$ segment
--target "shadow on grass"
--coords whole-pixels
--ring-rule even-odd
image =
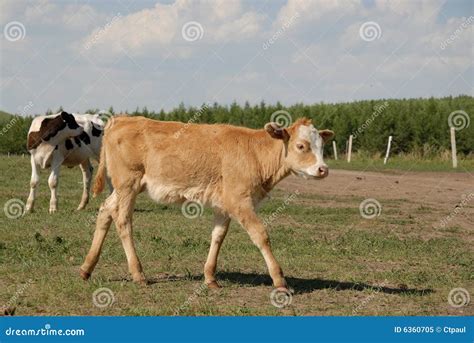
[[[388,294],[407,295],[424,296],[434,292],[432,289],[417,289],[411,288],[401,285],[397,288],[380,285],[372,285],[364,283],[349,282],[345,281],[327,280],[317,278],[313,279],[307,279],[292,277],[286,277],[289,286],[294,289],[295,294],[299,294],[310,293],[317,290],[328,289],[332,289],[337,291],[352,290],[360,291],[371,290]],[[253,273],[231,272],[219,272],[216,276],[218,281],[225,281],[241,285],[264,286],[272,286],[272,281],[269,275]],[[147,278],[147,284],[150,285],[158,283],[178,281],[201,281],[204,279],[202,274],[198,275],[173,275],[164,273],[155,276]],[[109,279],[109,281],[131,281],[131,278],[116,278],[114,279]]]
[[[305,279],[293,277],[286,277],[289,286],[293,288],[296,294],[310,293],[316,290],[327,289],[332,289],[337,291],[350,290],[362,291],[367,290],[373,290],[379,292],[390,294],[411,295],[423,296],[432,293],[433,289],[412,289],[402,285],[397,288],[387,287],[383,285],[372,285],[364,283],[359,283],[342,281],[318,279]],[[268,275],[252,273],[230,272],[222,272],[217,274],[217,280],[224,280],[243,285],[251,285],[256,286],[261,285],[272,286],[272,280]]]

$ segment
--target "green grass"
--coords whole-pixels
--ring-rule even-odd
[[[0,235],[0,303],[16,307],[16,315],[194,315],[406,315],[473,314],[472,305],[459,310],[450,307],[447,302],[448,292],[455,287],[472,288],[474,258],[465,227],[449,227],[431,236],[432,227],[422,218],[435,216],[437,211],[427,206],[416,205],[414,219],[401,218],[399,208],[407,199],[385,199],[383,215],[374,220],[361,219],[358,208],[361,199],[349,196],[332,198],[338,200],[339,207],[321,207],[328,195],[303,193],[287,206],[270,228],[273,250],[295,292],[291,305],[283,309],[275,308],[270,301],[271,284],[263,259],[242,228],[233,222],[219,258],[219,279],[224,288],[216,291],[201,288],[203,265],[207,256],[212,222],[211,212],[207,209],[202,216],[193,220],[183,217],[179,206],[155,204],[143,194],[138,200],[134,220],[136,246],[147,276],[152,282],[146,288],[130,282],[124,253],[114,228],[110,230],[98,265],[90,281],[84,282],[78,277],[78,270],[91,243],[97,209],[104,196],[93,200],[84,212],[75,211],[81,192],[79,168],[62,168],[59,189],[59,212],[52,216],[47,213],[49,197],[47,173],[43,172],[35,212],[17,219],[8,219],[2,211]],[[3,157],[1,161],[0,188],[0,206],[13,197],[26,201],[29,179],[29,161],[27,157]],[[264,203],[259,211],[263,219],[282,206],[287,194],[282,190],[276,189],[272,198]],[[110,307],[100,308],[93,304],[92,295],[100,286],[113,290],[115,301]]]
[[[350,163],[348,163],[345,156],[341,156],[338,160],[326,159],[326,163],[328,163],[331,168],[338,169],[372,171],[419,171],[454,172],[467,172],[474,173],[474,158],[458,157],[458,166],[456,169],[452,167],[452,163],[451,159],[426,159],[409,156],[392,156],[385,165],[383,162],[383,158],[369,158],[355,154],[354,154]]]

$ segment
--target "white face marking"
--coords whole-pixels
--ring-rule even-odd
[[[323,159],[323,140],[318,131],[313,125],[308,126],[302,125],[299,128],[299,138],[310,142],[311,151],[315,156],[316,160],[316,164],[305,169],[303,172],[311,176],[319,176],[319,167],[327,167]]]

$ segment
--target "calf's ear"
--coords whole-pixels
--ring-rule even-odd
[[[289,140],[290,137],[289,134],[285,128],[280,127],[277,123],[273,122],[268,122],[270,123],[265,124],[264,128],[265,130],[272,138],[284,140],[285,142]]]
[[[334,132],[330,130],[323,130],[319,131],[320,136],[322,137],[324,142],[326,142],[330,140],[334,137]]]

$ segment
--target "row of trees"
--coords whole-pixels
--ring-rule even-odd
[[[442,98],[369,100],[335,104],[323,103],[309,105],[299,104],[287,107],[279,103],[272,105],[262,103],[252,106],[247,102],[242,106],[236,103],[226,106],[216,104],[204,104],[200,107],[186,107],[182,104],[173,110],[156,112],[138,108],[127,115],[139,115],[160,120],[169,120],[202,123],[226,123],[261,129],[272,118],[283,123],[294,121],[301,116],[312,118],[317,128],[329,128],[335,131],[339,148],[343,149],[349,135],[354,134],[353,150],[373,154],[383,154],[389,134],[393,136],[392,153],[417,153],[425,156],[449,149],[450,143],[448,119],[451,113],[458,111],[455,115],[455,124],[460,128],[457,132],[457,147],[459,153],[469,155],[474,148],[474,123],[470,126],[470,116],[474,111],[474,98],[470,96],[459,96]],[[2,116],[0,120],[0,153],[24,153],[27,133],[32,117]],[[98,109],[91,109],[87,113],[98,113]],[[107,112],[114,114],[114,109],[110,108]],[[331,154],[330,147],[326,147]]]

